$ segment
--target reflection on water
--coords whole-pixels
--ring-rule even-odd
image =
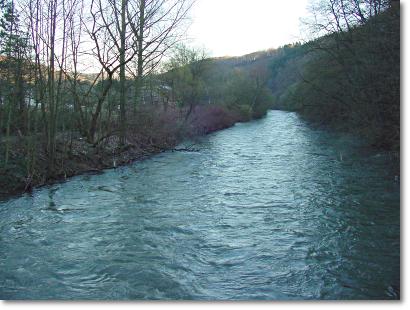
[[[394,299],[399,298],[400,276],[400,193],[387,156],[366,150],[353,138],[310,128],[293,113],[271,111],[265,119],[235,126],[202,138],[196,147],[199,152],[168,152],[129,166],[107,171],[103,175],[78,176],[67,182],[36,190],[32,195],[26,195],[0,203],[0,299]]]

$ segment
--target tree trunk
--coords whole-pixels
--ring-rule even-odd
[[[145,12],[146,0],[140,0],[139,17],[139,22],[137,40],[138,45],[137,62],[137,75],[135,83],[135,108],[139,103],[140,97],[143,84],[143,48],[144,32],[145,16]]]
[[[120,44],[120,143],[125,146],[126,140],[126,89],[125,85],[126,81],[125,70],[125,61],[126,27],[126,20],[127,0],[121,0],[121,21]]]
[[[97,130],[97,122],[102,109],[103,102],[104,102],[110,88],[111,88],[112,82],[112,73],[110,73],[108,77],[108,79],[107,83],[104,88],[103,92],[101,96],[98,100],[96,109],[92,116],[90,127],[88,134],[88,142],[93,143],[94,143],[96,130]]]

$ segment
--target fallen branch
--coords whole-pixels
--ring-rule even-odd
[[[174,148],[173,150],[172,148],[172,152],[176,151],[187,152],[197,152],[201,151],[197,149],[185,148]]]

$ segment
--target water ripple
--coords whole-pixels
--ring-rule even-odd
[[[265,119],[235,126],[202,138],[197,144],[198,152],[165,152],[145,161],[99,174],[74,177],[68,182],[38,189],[32,194],[0,202],[0,299],[192,299],[215,300],[278,299],[397,299],[400,295],[400,200],[399,185],[390,171],[388,157],[363,148],[355,138],[310,128],[293,113],[271,111]]]

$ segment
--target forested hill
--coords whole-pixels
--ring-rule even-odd
[[[379,12],[346,30],[334,32],[304,44],[290,44],[278,49],[254,53],[240,57],[213,59],[219,71],[244,71],[249,76],[263,77],[273,95],[273,108],[295,111],[308,120],[317,124],[329,126],[335,129],[352,132],[364,138],[373,146],[398,152],[400,147],[400,6],[398,1],[391,1],[387,9]]]

